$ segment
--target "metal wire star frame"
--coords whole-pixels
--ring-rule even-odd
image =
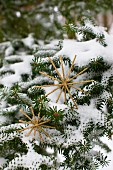
[[[40,112],[38,113],[38,117],[35,116],[34,111],[32,107],[30,107],[30,110],[33,116],[32,120],[27,114],[27,113],[24,112],[23,109],[20,109],[20,112],[24,115],[30,120],[29,122],[21,120],[19,120],[20,123],[24,123],[32,126],[28,126],[20,130],[17,131],[21,132],[25,130],[30,129],[30,131],[25,135],[28,136],[29,136],[34,129],[34,135],[35,137],[37,130],[38,132],[38,136],[39,134],[40,141],[44,142],[43,137],[42,139],[42,134],[40,133],[46,134],[44,135],[50,138],[51,138],[50,135],[42,128],[54,128],[52,129],[56,128],[51,126],[45,125],[45,124],[51,121],[50,119],[46,120],[44,120],[45,116],[41,117],[40,116]]]
[[[53,80],[55,81],[55,80],[60,84],[53,84],[38,86],[34,86],[37,88],[41,88],[45,87],[56,86],[56,88],[55,89],[51,91],[47,94],[45,95],[47,96],[59,89],[61,90],[59,94],[58,95],[57,100],[56,98],[56,103],[58,102],[63,91],[64,93],[64,103],[66,103],[66,93],[67,91],[74,104],[77,110],[78,108],[78,107],[76,103],[71,94],[69,89],[72,88],[73,88],[82,92],[83,92],[85,91],[80,88],[75,87],[74,85],[78,84],[89,83],[87,82],[92,82],[95,80],[86,80],[78,82],[71,82],[75,79],[80,75],[85,72],[88,68],[86,68],[81,71],[72,77],[70,79],[70,76],[72,69],[73,68],[76,57],[76,55],[75,55],[70,68],[67,74],[67,77],[64,72],[64,68],[62,56],[60,56],[60,62],[62,70],[62,76],[56,67],[53,61],[50,57],[48,57],[50,62],[52,63],[52,65],[54,68],[56,72],[59,77],[60,78],[56,78],[52,76],[51,76],[44,72],[41,72],[39,73],[47,77],[48,77]]]

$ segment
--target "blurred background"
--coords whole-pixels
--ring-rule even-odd
[[[93,19],[94,20],[96,24],[106,27],[107,32],[112,32],[113,14],[113,0],[0,0],[0,42],[9,41],[13,40],[11,39],[23,38],[27,37],[29,33],[33,33],[33,35],[36,39],[45,41],[50,41],[53,39],[63,39],[65,35],[64,33],[63,26],[69,23],[72,23],[76,25],[80,23],[84,17]],[[71,39],[75,37],[70,33],[69,32],[67,38]]]

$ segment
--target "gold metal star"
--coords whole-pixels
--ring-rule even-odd
[[[30,107],[30,110],[33,116],[32,119],[27,115],[28,114],[24,112],[23,109],[20,109],[20,112],[24,115],[30,120],[29,122],[21,120],[19,120],[20,123],[24,123],[32,126],[28,126],[20,130],[17,131],[21,132],[25,130],[30,129],[30,131],[25,135],[28,136],[29,136],[34,129],[34,135],[35,137],[37,130],[38,132],[38,136],[39,134],[40,141],[44,142],[43,137],[42,139],[42,134],[40,133],[44,133],[45,135],[46,136],[50,138],[51,138],[50,135],[42,128],[54,128],[52,129],[56,128],[51,126],[45,125],[45,124],[51,121],[50,119],[46,120],[44,120],[45,116],[41,117],[40,116],[40,112],[38,113],[38,117],[35,116],[34,111],[32,107]]]
[[[41,72],[39,73],[47,77],[48,77],[53,80],[58,82],[58,84],[53,84],[38,86],[34,86],[37,88],[55,86],[57,87],[55,89],[51,91],[47,94],[45,95],[47,96],[59,89],[61,90],[59,94],[58,95],[57,100],[56,98],[56,103],[58,102],[63,91],[64,93],[64,103],[66,103],[66,93],[68,93],[74,104],[77,110],[78,108],[78,107],[74,99],[73,98],[69,89],[72,88],[73,88],[79,91],[83,92],[85,91],[80,88],[75,87],[74,85],[78,84],[89,83],[87,82],[92,82],[95,80],[86,80],[78,82],[73,82],[73,80],[77,78],[80,75],[85,72],[88,68],[86,68],[81,71],[72,77],[70,79],[70,76],[72,69],[73,68],[76,57],[76,55],[75,55],[70,68],[67,74],[67,77],[64,72],[64,68],[62,56],[60,56],[60,62],[62,70],[62,74],[60,74],[60,73],[56,67],[53,61],[50,57],[48,57],[57,74],[59,78],[54,78],[56,77],[51,76],[44,72]]]

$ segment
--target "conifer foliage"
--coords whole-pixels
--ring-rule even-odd
[[[98,33],[104,36],[104,44],[98,41],[97,37],[90,36],[89,40],[82,39],[82,42],[78,42],[74,40],[65,40],[56,45],[52,41],[50,45],[41,46],[37,46],[34,51],[34,55],[29,55],[23,54],[22,48],[17,49],[17,54],[11,53],[6,55],[3,65],[0,70],[1,76],[1,116],[2,120],[3,119],[0,131],[0,151],[1,149],[0,157],[4,158],[4,162],[1,166],[1,169],[8,170],[30,169],[41,170],[96,170],[100,166],[107,166],[109,162],[106,155],[103,154],[101,150],[102,148],[109,152],[110,150],[106,144],[101,141],[101,137],[105,135],[110,138],[112,137],[113,105],[113,96],[112,83],[113,77],[112,73],[113,69],[113,53],[108,53],[113,44],[111,37],[101,28],[89,24],[86,31],[81,33],[84,38],[86,33],[88,35],[87,29],[91,30],[90,34],[97,35]],[[100,149],[95,149],[96,145],[100,147]],[[27,47],[26,53],[29,51]],[[16,75],[16,79],[12,78]]]

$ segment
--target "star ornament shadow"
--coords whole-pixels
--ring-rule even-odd
[[[45,120],[45,116],[41,117],[40,116],[40,112],[38,113],[38,117],[35,116],[34,111],[32,107],[30,107],[30,110],[32,114],[32,118],[29,117],[26,112],[25,113],[21,107],[20,111],[24,116],[28,118],[29,121],[27,122],[28,121],[19,120],[20,123],[24,123],[28,125],[28,126],[22,129],[18,130],[18,132],[20,132],[30,129],[30,131],[25,135],[28,136],[32,133],[33,130],[34,132],[34,138],[36,134],[37,131],[41,142],[45,142],[44,141],[42,137],[42,133],[47,137],[51,138],[49,134],[43,129],[46,128],[50,128],[54,129],[56,128],[51,126],[45,125],[52,120],[49,120],[51,119]]]
[[[59,72],[54,63],[52,59],[49,56],[48,58],[55,70],[59,78],[56,78],[44,72],[40,72],[41,75],[48,77],[53,80],[58,82],[58,84],[52,84],[39,86],[35,86],[35,88],[39,88],[50,87],[52,86],[57,87],[55,89],[46,94],[46,96],[51,95],[49,94],[53,93],[59,89],[60,89],[60,93],[58,95],[56,100],[56,104],[58,102],[62,93],[64,93],[64,103],[66,103],[66,93],[68,93],[73,102],[73,103],[77,110],[78,108],[77,104],[72,96],[71,91],[70,93],[70,88],[72,88],[79,91],[83,92],[85,91],[80,88],[78,88],[74,85],[78,84],[82,84],[90,82],[92,82],[95,80],[90,80],[78,81],[80,82],[74,81],[73,83],[73,80],[77,78],[77,77],[85,72],[88,68],[86,68],[81,71],[72,77],[70,79],[70,75],[76,59],[76,55],[75,55],[72,62],[71,66],[67,74],[68,75],[65,75],[64,70],[64,66],[62,56],[60,56],[60,61],[62,72],[62,74]]]

